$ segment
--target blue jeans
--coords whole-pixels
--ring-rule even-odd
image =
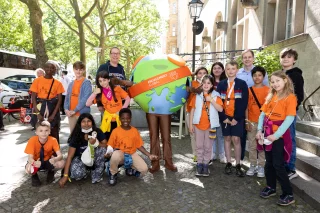
[[[224,146],[224,138],[222,132],[222,127],[218,127],[217,130],[217,136],[215,140],[214,138],[213,149],[213,154],[216,154],[217,157],[218,155],[219,154],[223,154],[225,153]],[[218,145],[219,151],[217,154],[217,145]]]
[[[292,142],[292,150],[289,163],[286,164],[286,169],[291,171],[295,171],[296,154],[296,137],[295,139],[296,135],[296,115],[292,124],[291,124],[289,128],[290,132],[290,134]]]

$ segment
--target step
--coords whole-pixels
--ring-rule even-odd
[[[320,138],[315,136],[297,131],[296,132],[296,141],[297,147],[298,147],[306,151],[316,155],[319,156],[320,156]]]
[[[296,161],[296,168],[316,180],[320,182],[320,157],[316,155],[299,148],[297,148],[296,151],[296,156],[297,154]]]
[[[316,180],[302,172],[298,170],[296,170],[299,176],[300,177],[295,178],[291,180],[291,184],[293,188],[293,192],[300,197],[311,206],[315,209],[320,210],[320,182]]]
[[[307,134],[314,135],[312,136],[320,137],[320,122],[303,121],[298,121],[296,124],[296,130]]]

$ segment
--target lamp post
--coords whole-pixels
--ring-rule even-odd
[[[199,19],[203,6],[203,2],[200,1],[202,0],[191,0],[188,5],[189,9],[190,18],[193,19],[193,29],[192,27],[193,33],[193,40],[192,61],[192,71],[194,74],[195,70],[195,56],[196,38],[196,34],[200,34],[202,32],[203,26],[202,27],[200,33],[196,31],[200,28],[201,28],[196,20],[198,17]],[[203,25],[203,21],[202,23],[201,21],[202,25]]]
[[[99,62],[99,53],[101,52],[102,48],[100,47],[94,47],[94,49],[96,52],[97,53],[96,58],[97,68],[98,70]]]

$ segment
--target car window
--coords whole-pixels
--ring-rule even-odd
[[[18,84],[15,82],[8,82],[8,86],[13,89],[18,89]]]
[[[9,87],[3,83],[1,83],[1,88],[2,86],[3,90],[6,90],[11,91],[13,89]]]

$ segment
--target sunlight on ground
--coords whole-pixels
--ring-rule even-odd
[[[50,199],[49,197],[48,199],[47,199],[43,201],[38,203],[34,208],[32,212],[32,213],[36,213],[41,212],[41,209],[47,205],[49,203]]]
[[[200,187],[204,188],[204,186],[202,182],[197,178],[192,178],[194,179],[188,178],[184,178],[180,179],[180,181],[190,183]]]

